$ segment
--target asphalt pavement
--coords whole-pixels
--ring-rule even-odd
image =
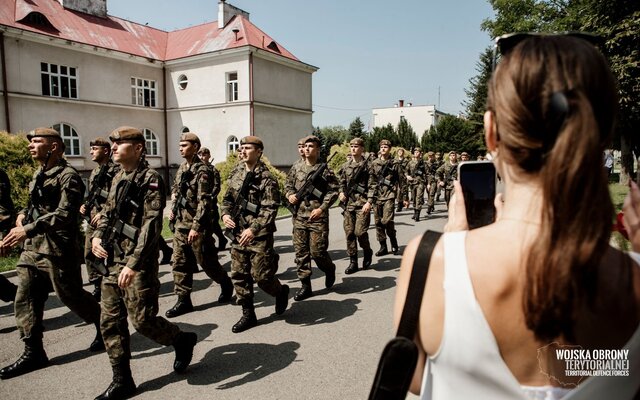
[[[369,391],[381,352],[386,342],[393,337],[392,309],[401,256],[374,257],[372,268],[349,275],[342,273],[349,263],[339,208],[330,211],[330,253],[337,266],[337,282],[330,291],[324,288],[324,274],[314,266],[312,280],[314,297],[295,303],[293,296],[300,285],[296,276],[290,218],[278,219],[274,247],[280,255],[279,279],[291,287],[289,308],[282,316],[275,315],[273,298],[256,288],[256,310],[259,326],[239,334],[231,333],[231,327],[241,317],[241,308],[237,305],[216,303],[221,288],[200,271],[194,278],[194,312],[172,319],[184,330],[196,332],[199,338],[192,363],[185,374],[175,374],[172,369],[174,356],[173,347],[163,347],[136,332],[130,325],[133,358],[131,363],[134,379],[139,388],[135,399],[192,399],[197,398],[234,399],[366,399]],[[51,362],[49,367],[9,380],[0,380],[0,399],[92,399],[106,389],[111,380],[111,371],[106,353],[90,353],[87,349],[96,331],[72,313],[52,294],[47,302],[45,314],[45,348]],[[444,203],[438,203],[433,215],[416,223],[411,218],[413,210],[396,213],[396,225],[401,251],[410,239],[428,229],[442,231],[447,215]],[[24,348],[16,330],[12,304],[0,303],[0,367],[15,362]],[[161,316],[175,303],[170,265],[162,265],[160,269],[161,292],[159,303]],[[229,250],[220,253],[220,261],[228,272],[230,266]],[[369,235],[374,251],[378,251],[373,218]],[[91,292],[92,286],[86,285],[85,289]],[[362,250],[358,259],[361,266]]]

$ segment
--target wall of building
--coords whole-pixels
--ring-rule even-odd
[[[296,69],[286,65],[255,55],[253,59],[254,81],[254,101],[306,110],[312,110],[312,76],[311,71],[307,71]]]
[[[311,114],[256,105],[254,113],[255,129],[255,134],[263,139],[265,146],[265,154],[274,166],[281,167],[287,167],[297,160],[299,156],[297,152],[297,142],[300,137],[308,135],[312,133]]]
[[[410,106],[373,109],[373,127],[383,127],[390,123],[395,129],[400,121],[400,117],[403,116],[411,126],[419,139],[435,122],[436,111],[434,106],[429,105],[425,106]]]

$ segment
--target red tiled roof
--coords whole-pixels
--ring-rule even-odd
[[[0,24],[15,28],[72,41],[162,61],[171,60],[228,49],[246,46],[251,46],[298,61],[298,59],[279,44],[273,45],[274,40],[242,16],[236,16],[222,29],[218,28],[217,21],[171,32],[167,32],[112,16],[102,18],[63,8],[57,0],[0,0]],[[32,24],[24,19],[34,12],[42,14],[55,29]],[[238,41],[232,29],[238,29]]]

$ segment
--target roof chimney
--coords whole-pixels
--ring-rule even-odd
[[[398,103],[399,107],[403,107],[404,105],[404,100],[402,99],[400,99]]]
[[[107,0],[57,0],[64,8],[103,18],[107,18],[107,6],[106,4]]]
[[[229,21],[236,15],[241,15],[247,19],[249,19],[249,13],[230,4],[229,4],[224,0],[220,0],[218,10],[218,25],[219,29],[224,28]]]

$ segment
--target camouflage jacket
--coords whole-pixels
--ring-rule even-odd
[[[437,170],[441,166],[435,161],[432,162],[428,161],[425,163],[425,167],[427,175],[427,183],[430,185],[437,183],[436,174]]]
[[[79,210],[85,190],[85,186],[79,174],[65,159],[61,159],[56,165],[45,172],[42,187],[42,196],[35,206],[40,216],[33,221],[27,214],[27,208],[19,212],[28,217],[22,222],[27,238],[24,244],[24,250],[33,251],[37,253],[56,256],[68,256],[75,253],[78,249],[78,226]],[[33,179],[29,185],[29,190],[33,191],[37,177],[42,169],[41,166],[35,173]]]
[[[453,189],[453,181],[458,179],[457,169],[458,165],[457,163],[452,165],[450,162],[446,162],[439,167],[436,173],[437,180],[440,181],[445,182],[445,189]]]
[[[276,231],[275,220],[280,202],[280,193],[278,183],[263,162],[259,161],[254,170],[254,177],[251,182],[246,200],[251,203],[257,206],[257,215],[252,214],[246,210],[240,210],[239,216],[234,221],[242,230],[250,228],[256,238],[272,233]],[[221,208],[221,216],[228,215],[232,216],[236,205],[239,194],[247,174],[246,168],[234,170],[233,174],[229,177],[227,190],[223,198]]]
[[[371,169],[371,164],[365,159],[359,162],[351,159],[342,165],[338,173],[339,177],[340,192],[346,194],[352,189],[347,200],[347,210],[351,211],[359,209],[368,201],[372,206],[375,205],[375,199],[376,181]],[[357,182],[354,180],[356,172],[361,165],[364,169]],[[367,164],[363,166],[364,162]]]
[[[306,165],[305,161],[300,158],[294,162],[287,174],[285,182],[285,193],[288,193],[294,185],[299,171],[302,166]],[[291,190],[292,193],[295,190]]]
[[[186,200],[185,206],[179,206],[175,222],[176,229],[187,231],[192,229],[201,233],[212,228],[213,210],[214,205],[213,196],[214,187],[215,183],[211,167],[203,162],[198,156],[194,156],[191,166],[187,161],[182,163],[178,169],[172,188],[173,207],[180,197]]]
[[[114,176],[119,172],[120,168],[119,164],[114,163],[113,161],[109,160],[107,167],[107,176],[102,187],[98,189],[95,201],[90,210],[88,215],[92,218],[99,212],[101,211],[107,200]],[[97,183],[96,179],[102,166],[98,166],[93,169],[89,178],[89,194],[93,191]]]
[[[164,182],[158,172],[149,168],[148,163],[142,162],[136,171],[128,172],[121,170],[116,175],[112,184],[108,199],[103,209],[102,215],[93,237],[103,238],[106,234],[109,223],[121,194],[119,190],[119,185],[126,180],[133,180],[139,190],[135,199],[136,207],[132,205],[125,208],[125,215],[120,215],[120,219],[125,223],[139,229],[136,240],[131,240],[123,236],[118,239],[116,244],[123,250],[123,255],[114,259],[114,263],[126,266],[137,271],[143,270],[156,265],[159,252],[158,243],[161,237],[163,218],[163,211],[166,204],[165,187]]]
[[[427,179],[426,163],[422,159],[418,160],[413,159],[407,163],[406,174],[414,179],[409,181],[409,185],[415,185],[419,183],[426,184]]]
[[[305,199],[298,199],[299,203],[299,207],[296,216],[298,218],[308,219],[312,211],[318,208],[324,210],[323,218],[328,218],[328,210],[338,197],[338,181],[331,169],[328,166],[323,173],[321,179],[317,179],[313,186],[324,194],[319,198],[312,195]],[[320,168],[321,162],[318,162],[312,166],[305,163],[300,163],[295,169],[295,174],[290,173],[294,170],[294,166],[289,172],[285,186],[285,198],[282,202],[288,202],[288,197],[297,193],[305,183],[308,177],[312,175]]]
[[[212,164],[207,164],[210,168],[212,173],[211,178],[212,176],[212,190],[211,194],[212,196],[212,200],[215,206],[217,203],[217,197],[221,190],[221,175],[217,168]]]
[[[376,180],[376,189],[375,196],[376,202],[384,201],[394,199],[399,182],[399,175],[400,164],[394,159],[383,160],[382,158],[376,158],[371,164],[372,172]],[[387,169],[382,177],[382,173],[385,168]]]
[[[11,187],[9,178],[4,170],[0,170],[0,240],[14,225],[14,214],[15,212],[13,203],[11,197],[10,189]]]

